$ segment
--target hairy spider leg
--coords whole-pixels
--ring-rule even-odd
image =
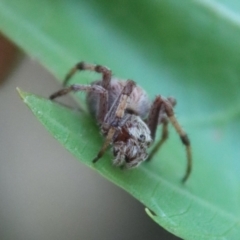
[[[154,147],[151,151],[148,157],[147,161],[150,161],[152,158],[159,150],[165,141],[167,140],[169,132],[168,134],[168,122],[165,118],[164,121],[161,123],[163,124],[162,129],[161,137]]]
[[[152,107],[151,107],[148,121],[148,125],[152,135],[153,139],[155,138],[156,131],[158,123],[158,119],[161,108],[164,107],[166,115],[178,134],[179,134],[180,138],[182,142],[185,146],[186,147],[187,163],[186,171],[184,176],[181,182],[185,182],[188,178],[191,172],[192,168],[192,157],[191,150],[190,141],[187,135],[178,122],[174,114],[173,107],[171,103],[168,99],[165,99],[160,96],[157,96],[154,101]],[[152,157],[167,138],[168,134],[167,128],[167,124],[163,124],[162,136],[160,140],[152,151],[153,151],[150,155],[150,157]]]
[[[110,83],[112,75],[112,74],[111,70],[104,66],[100,65],[89,64],[84,62],[79,62],[69,71],[65,78],[63,82],[63,85],[66,86],[68,82],[71,78],[78,70],[81,71],[85,70],[94,71],[102,74],[102,87],[107,90],[108,90]]]
[[[99,107],[98,114],[98,118],[101,123],[103,121],[108,110],[108,105],[103,103],[107,103],[108,99],[108,95],[107,90],[106,90],[102,87],[98,85],[86,85],[74,84],[70,86],[60,90],[52,94],[49,98],[52,100],[53,100],[58,97],[65,95],[71,92],[76,92],[80,91],[89,92],[94,92],[100,95]]]
[[[161,137],[155,145],[148,157],[147,161],[150,161],[152,158],[161,147],[163,144],[168,138],[169,133],[168,130],[168,120],[165,111],[164,106],[159,103],[159,97],[155,98],[155,99],[149,112],[148,125],[150,129],[151,133],[151,137],[155,140],[155,136],[157,127],[158,125],[163,124],[162,129]],[[168,100],[171,104],[173,108],[176,104],[176,102],[175,98],[171,97],[167,97]]]
[[[109,89],[110,83],[112,77],[112,73],[111,70],[104,66],[100,65],[90,64],[82,61],[82,62],[77,63],[68,73],[65,78],[63,82],[63,86],[66,86],[68,82],[76,72],[77,71],[83,71],[85,70],[94,71],[102,74],[102,78],[101,83],[102,87],[107,90]],[[107,97],[102,94],[100,94],[99,97],[99,106],[98,110],[97,117],[98,122],[102,123],[104,119],[105,114],[107,113],[108,105],[108,94]]]
[[[153,102],[153,103],[149,112],[149,116],[147,122],[148,126],[150,130],[153,141],[155,140],[156,130],[157,132],[157,126],[162,123],[163,123],[162,132],[161,137],[150,153],[148,158],[147,161],[150,161],[152,158],[160,148],[167,139],[168,137],[168,121],[164,115],[165,115],[165,110],[163,105],[162,105],[160,100],[157,96]],[[159,119],[161,119],[160,121],[159,123]]]
[[[106,116],[104,120],[104,127],[109,129],[104,143],[102,147],[95,158],[93,159],[93,163],[97,162],[104,154],[111,142],[117,129],[118,124],[121,120],[123,118],[124,114],[129,102],[130,96],[133,90],[136,85],[134,81],[130,80],[128,80],[122,91],[118,97],[112,105],[111,109],[109,111]]]

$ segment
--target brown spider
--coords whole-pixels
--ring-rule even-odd
[[[97,72],[102,74],[102,80],[95,81],[90,85],[86,85],[74,84],[59,91],[51,95],[50,99],[54,99],[70,92],[84,91],[87,92],[87,103],[90,111],[98,121],[102,133],[106,138],[104,143],[97,155],[93,160],[95,164],[103,155],[110,144],[113,145],[113,153],[114,157],[113,164],[117,166],[124,166],[127,168],[137,167],[140,163],[146,160],[150,160],[167,138],[168,136],[168,122],[169,120],[177,132],[186,148],[187,160],[187,165],[186,172],[182,181],[185,182],[189,177],[191,170],[192,162],[190,142],[186,134],[178,122],[174,114],[173,108],[176,103],[175,99],[171,97],[165,98],[159,95],[155,99],[151,105],[146,93],[141,87],[137,86],[135,82],[131,80],[123,81],[113,77],[110,69],[103,66],[80,62],[68,73],[64,81],[64,87],[77,70],[88,70]],[[150,154],[148,155],[147,150],[155,138],[157,126],[161,124],[163,125],[161,138],[157,143]]]

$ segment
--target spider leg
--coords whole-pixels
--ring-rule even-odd
[[[124,114],[129,102],[130,96],[135,86],[136,85],[134,81],[130,80],[128,80],[122,91],[118,97],[112,105],[111,109],[109,111],[106,116],[102,125],[102,129],[103,131],[107,131],[107,135],[104,143],[102,147],[95,158],[93,159],[93,163],[97,162],[103,155],[107,149],[107,148],[111,143],[117,130],[117,128],[121,119],[123,118]]]
[[[99,105],[98,116],[97,116],[101,124],[102,120],[103,121],[106,114],[108,110],[107,107],[108,96],[108,92],[102,87],[98,85],[84,85],[74,84],[70,86],[60,90],[52,94],[49,98],[52,100],[54,100],[54,99],[67,94],[71,92],[76,92],[80,91],[89,92],[93,92],[97,94],[99,94],[100,98]]]
[[[159,120],[160,110],[161,112],[162,105],[161,101],[159,97],[156,97],[153,103],[149,112],[149,116],[147,122],[147,124],[150,130],[152,139],[154,142],[155,138],[156,132]]]
[[[191,172],[192,166],[192,157],[191,150],[190,141],[187,135],[178,122],[174,114],[173,108],[173,104],[171,103],[170,99],[165,99],[158,95],[154,101],[154,102],[150,111],[148,122],[148,125],[151,132],[152,138],[154,139],[155,137],[158,121],[159,114],[161,109],[163,109],[167,116],[169,120],[179,135],[182,142],[185,145],[187,158],[187,166],[185,174],[182,180],[184,182],[187,180]],[[162,137],[157,145],[153,150],[155,152],[150,154],[150,158],[157,150],[158,149],[154,150],[160,145],[161,147],[162,143],[166,140],[167,135],[167,131],[166,126],[163,125],[163,130]]]
[[[182,182],[185,182],[188,178],[191,172],[192,166],[192,157],[191,150],[190,141],[187,135],[180,125],[176,118],[172,107],[168,100],[164,99],[161,99],[163,104],[165,107],[166,113],[169,119],[169,120],[179,135],[182,142],[185,146],[186,148],[187,162],[187,166],[185,174],[182,180]]]
[[[94,163],[96,163],[104,154],[111,142],[116,131],[117,130],[113,127],[111,127],[108,132],[107,135],[107,136],[103,145],[97,155],[92,161]]]
[[[90,64],[83,62],[79,62],[69,71],[65,78],[63,82],[63,85],[66,86],[71,77],[79,70],[79,71],[88,70],[97,72],[102,74],[102,87],[108,90],[110,83],[112,75],[112,74],[111,70],[104,66],[98,65]]]
[[[162,130],[161,138],[160,139],[151,151],[148,157],[147,161],[150,161],[152,158],[161,147],[166,140],[167,140],[169,132],[168,134],[168,121],[167,119],[163,119],[165,120],[161,123],[163,123]]]
[[[103,74],[102,75],[102,77],[101,84],[104,89],[108,90],[109,88],[112,75],[112,74],[111,70],[104,66],[91,64],[84,62],[79,62],[69,71],[65,78],[63,82],[63,85],[66,86],[68,82],[71,78],[78,70],[81,71],[87,70],[92,71]],[[102,94],[100,94],[99,97],[99,105],[98,109],[97,118],[98,122],[102,123],[107,112],[108,108],[108,94],[107,97]]]
[[[163,144],[167,139],[169,134],[168,131],[168,120],[166,115],[164,106],[160,104],[158,97],[157,97],[153,103],[151,110],[150,108],[149,119],[148,123],[152,136],[153,141],[155,138],[156,131],[157,127],[157,125],[162,124],[163,124],[161,137],[150,153],[148,157],[147,161],[150,161],[152,158],[161,147]],[[173,108],[176,104],[176,102],[175,98],[171,97],[166,98],[168,99],[172,106]]]

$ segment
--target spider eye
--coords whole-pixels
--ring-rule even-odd
[[[146,138],[145,135],[141,134],[139,137],[139,141],[144,142]]]

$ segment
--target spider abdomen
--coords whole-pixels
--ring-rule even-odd
[[[137,86],[133,89],[130,99],[129,103],[128,108],[129,109],[139,116],[144,119],[148,116],[145,114],[149,112],[150,106],[150,102],[146,93],[141,87]],[[108,109],[110,109],[116,98],[120,95],[122,90],[126,83],[127,82],[123,80],[119,80],[115,78],[112,78],[110,83],[109,92],[108,99],[109,97],[109,104]],[[99,95],[93,92],[89,92],[87,95],[87,102],[90,113],[92,114],[96,117],[98,110]],[[102,81],[96,81],[91,84],[94,85],[102,85]]]

